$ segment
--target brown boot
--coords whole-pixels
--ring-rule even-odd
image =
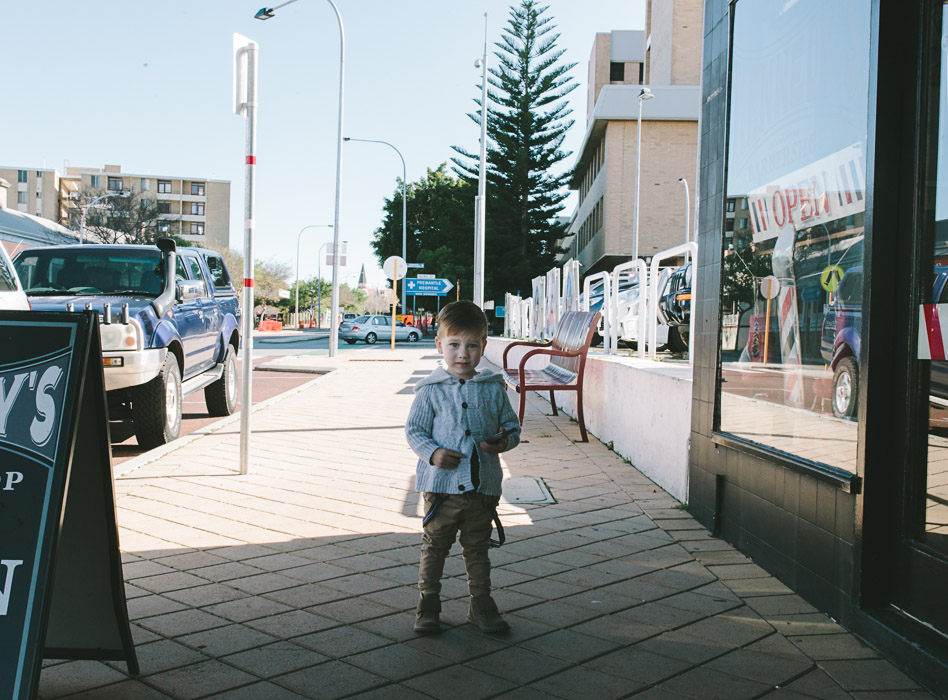
[[[509,630],[509,625],[501,616],[495,603],[489,594],[475,596],[471,596],[468,617],[468,621],[479,627],[482,631],[494,633],[499,632],[504,632]]]
[[[433,633],[441,631],[439,616],[441,609],[440,596],[436,593],[421,594],[416,610],[416,620],[414,624],[414,631],[421,633]]]

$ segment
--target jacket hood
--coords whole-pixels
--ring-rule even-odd
[[[426,385],[457,381],[457,378],[450,374],[442,367],[438,367],[429,375],[420,380],[415,386],[416,393],[419,388]],[[467,381],[482,383],[504,383],[504,379],[502,375],[487,369],[477,372],[474,377]]]

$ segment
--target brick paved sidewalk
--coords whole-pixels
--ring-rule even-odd
[[[130,613],[142,671],[139,679],[128,679],[123,663],[48,661],[41,676],[41,697],[262,699],[362,697],[393,698],[688,698],[815,697],[820,698],[929,697],[905,675],[721,540],[713,539],[677,502],[600,443],[577,444],[578,428],[568,417],[548,418],[548,404],[536,397],[529,401],[523,446],[504,456],[509,475],[543,477],[558,504],[501,508],[509,543],[493,552],[495,597],[513,628],[507,636],[487,636],[466,623],[466,585],[457,549],[446,567],[444,618],[448,628],[439,636],[421,637],[412,632],[420,536],[420,506],[412,485],[414,459],[402,436],[413,384],[437,365],[429,348],[360,352],[334,362],[340,371],[254,415],[253,474],[237,475],[239,431],[236,423],[194,441],[115,481]],[[329,363],[327,358],[299,358],[289,361]]]

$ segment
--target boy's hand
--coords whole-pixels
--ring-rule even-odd
[[[430,461],[435,466],[445,469],[456,469],[460,461],[464,456],[463,454],[455,451],[444,448],[437,448],[433,454]]]
[[[485,451],[485,452],[497,454],[505,451],[508,445],[508,439],[506,435],[504,435],[497,440],[487,441],[482,441],[480,444],[481,449]]]

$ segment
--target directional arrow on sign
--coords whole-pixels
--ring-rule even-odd
[[[410,278],[405,281],[405,295],[435,296],[444,296],[455,286],[449,280],[441,278],[428,279],[424,278]]]

